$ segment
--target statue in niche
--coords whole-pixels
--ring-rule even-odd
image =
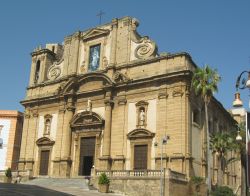
[[[51,123],[50,119],[47,119],[45,123],[45,127],[44,134],[49,134],[50,133]]]
[[[89,99],[88,98],[87,105],[87,111],[93,112],[92,111],[92,101]]]
[[[144,124],[145,126],[145,113],[143,109],[140,110],[139,119],[139,125],[143,126]]]

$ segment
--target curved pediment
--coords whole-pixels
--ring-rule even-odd
[[[114,83],[113,82],[108,76],[102,73],[96,73],[92,72],[94,73],[89,73],[73,78],[66,83],[61,86],[59,90],[60,95],[61,94],[64,94],[72,92],[80,91],[86,91],[98,89],[101,89],[108,86],[113,86]]]
[[[104,125],[104,121],[97,113],[89,111],[86,111],[79,113],[74,116],[70,123],[71,124],[71,128],[99,128],[103,126]]]
[[[88,73],[79,77],[78,81],[79,87],[78,91],[80,92],[89,91],[95,90],[102,89],[105,87],[109,86],[113,86],[113,83],[111,79],[106,75],[102,73]]]
[[[136,129],[135,129],[129,133],[127,135],[128,139],[132,140],[133,139],[138,139],[149,138],[153,138],[155,135],[155,133],[153,133],[146,129],[142,128],[138,128]]]
[[[43,138],[39,138],[36,142],[37,145],[40,146],[50,146],[54,145],[55,141],[50,140],[48,137],[41,137]]]

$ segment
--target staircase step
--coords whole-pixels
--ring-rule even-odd
[[[41,186],[49,186],[66,187],[74,187],[78,188],[85,189],[89,190],[88,183],[87,185],[87,180],[82,178],[72,178],[68,179],[56,178],[35,178],[35,179],[25,182],[23,182],[23,184],[27,184]]]

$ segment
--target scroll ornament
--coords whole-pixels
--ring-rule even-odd
[[[147,37],[143,37],[141,40],[141,42],[137,47],[135,50],[135,56],[140,59],[144,59],[152,56],[156,56],[155,55],[157,51],[157,49],[156,44]]]
[[[61,70],[59,66],[55,66],[55,64],[53,65],[49,68],[47,76],[49,80],[54,80],[60,76],[61,72]]]

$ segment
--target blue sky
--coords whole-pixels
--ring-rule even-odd
[[[105,13],[103,19],[103,23],[109,22],[114,18],[119,18],[125,16],[131,16],[136,18],[140,21],[139,32],[142,35],[147,35],[157,43],[160,52],[168,52],[172,53],[181,52],[188,52],[196,63],[197,65],[202,66],[207,63],[212,67],[217,69],[222,78],[216,98],[228,109],[232,107],[232,102],[234,98],[236,77],[244,70],[250,70],[250,0],[244,0],[239,1],[233,0],[166,0],[144,1],[140,0],[136,1],[132,0],[121,1],[115,0],[93,0],[89,1],[77,0],[42,0],[44,1],[26,0],[19,1],[11,0],[2,0],[0,3],[0,64],[1,68],[0,81],[0,109],[7,109],[23,111],[24,110],[19,101],[24,100],[26,88],[28,84],[31,60],[30,53],[35,47],[49,43],[62,42],[65,36],[79,30],[84,30],[98,25],[99,20],[96,14],[102,9]],[[248,108],[249,92],[247,89],[240,91],[246,108]]]

